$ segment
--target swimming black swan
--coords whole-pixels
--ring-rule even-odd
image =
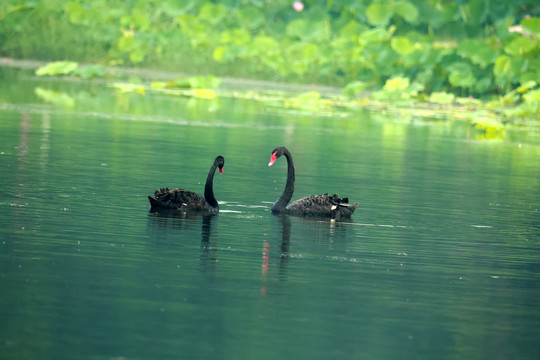
[[[154,191],[154,197],[148,196],[151,206],[151,212],[162,211],[180,211],[219,212],[219,206],[213,192],[213,179],[216,168],[218,168],[220,173],[223,173],[224,159],[222,156],[217,156],[208,174],[206,181],[204,193],[204,198],[198,194],[188,190],[178,188],[173,190],[166,188]]]
[[[271,210],[274,213],[284,213],[297,216],[329,217],[335,219],[339,219],[342,217],[350,217],[354,212],[359,203],[349,205],[348,198],[339,198],[337,194],[330,196],[327,193],[323,195],[311,195],[295,201],[287,206],[292,197],[294,191],[295,171],[292,156],[287,147],[277,147],[272,152],[271,160],[267,166],[272,166],[278,158],[283,155],[286,157],[288,166],[287,177],[285,188],[279,199],[274,204]]]

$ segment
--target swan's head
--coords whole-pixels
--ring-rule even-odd
[[[272,153],[270,161],[268,165],[268,166],[272,166],[277,159],[285,153],[283,152],[287,149],[284,147],[278,147],[273,150],[272,149]]]
[[[214,164],[217,165],[219,173],[222,174],[223,174],[223,170],[224,162],[225,161],[223,156],[217,156],[215,160]]]

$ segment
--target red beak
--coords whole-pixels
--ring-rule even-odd
[[[223,168],[220,168],[218,169],[220,174],[223,174]]]
[[[268,165],[268,166],[272,166],[275,161],[277,160],[276,155],[277,152],[274,152],[271,157],[271,159]]]

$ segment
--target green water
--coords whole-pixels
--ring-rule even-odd
[[[501,138],[487,139],[468,124],[457,121],[423,121],[363,112],[323,116],[244,100],[224,99],[199,100],[152,94],[122,94],[101,84],[37,79],[31,73],[1,69],[0,78],[0,359],[537,359],[540,354],[540,161],[538,134],[508,129]],[[296,188],[293,200],[310,194],[337,193],[361,204],[349,222],[335,222],[273,216],[269,210],[285,185],[286,162],[280,158],[272,168],[267,166],[272,148],[283,144],[291,150],[296,164]],[[214,189],[222,211],[217,217],[158,217],[150,215],[147,197],[158,187],[183,187],[202,194],[206,175],[216,155],[222,154],[226,160],[223,175],[216,174]],[[69,110],[37,97],[35,88],[62,91],[75,102]]]

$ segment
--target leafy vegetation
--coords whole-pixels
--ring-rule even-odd
[[[538,117],[540,101],[540,7],[532,1],[514,0],[491,1],[479,0],[371,1],[357,2],[341,1],[305,1],[302,8],[294,8],[291,1],[231,0],[213,2],[140,0],[124,1],[12,1],[3,1],[0,7],[0,53],[5,56],[54,60],[67,59],[111,65],[123,64],[171,69],[192,73],[235,76],[295,82],[328,84],[343,87],[343,94],[352,98],[362,97],[365,90],[374,91],[371,100],[404,103],[427,101],[440,104],[462,103],[480,98],[487,101],[487,109],[509,117]],[[104,74],[102,67],[86,68],[79,76],[90,78]]]

